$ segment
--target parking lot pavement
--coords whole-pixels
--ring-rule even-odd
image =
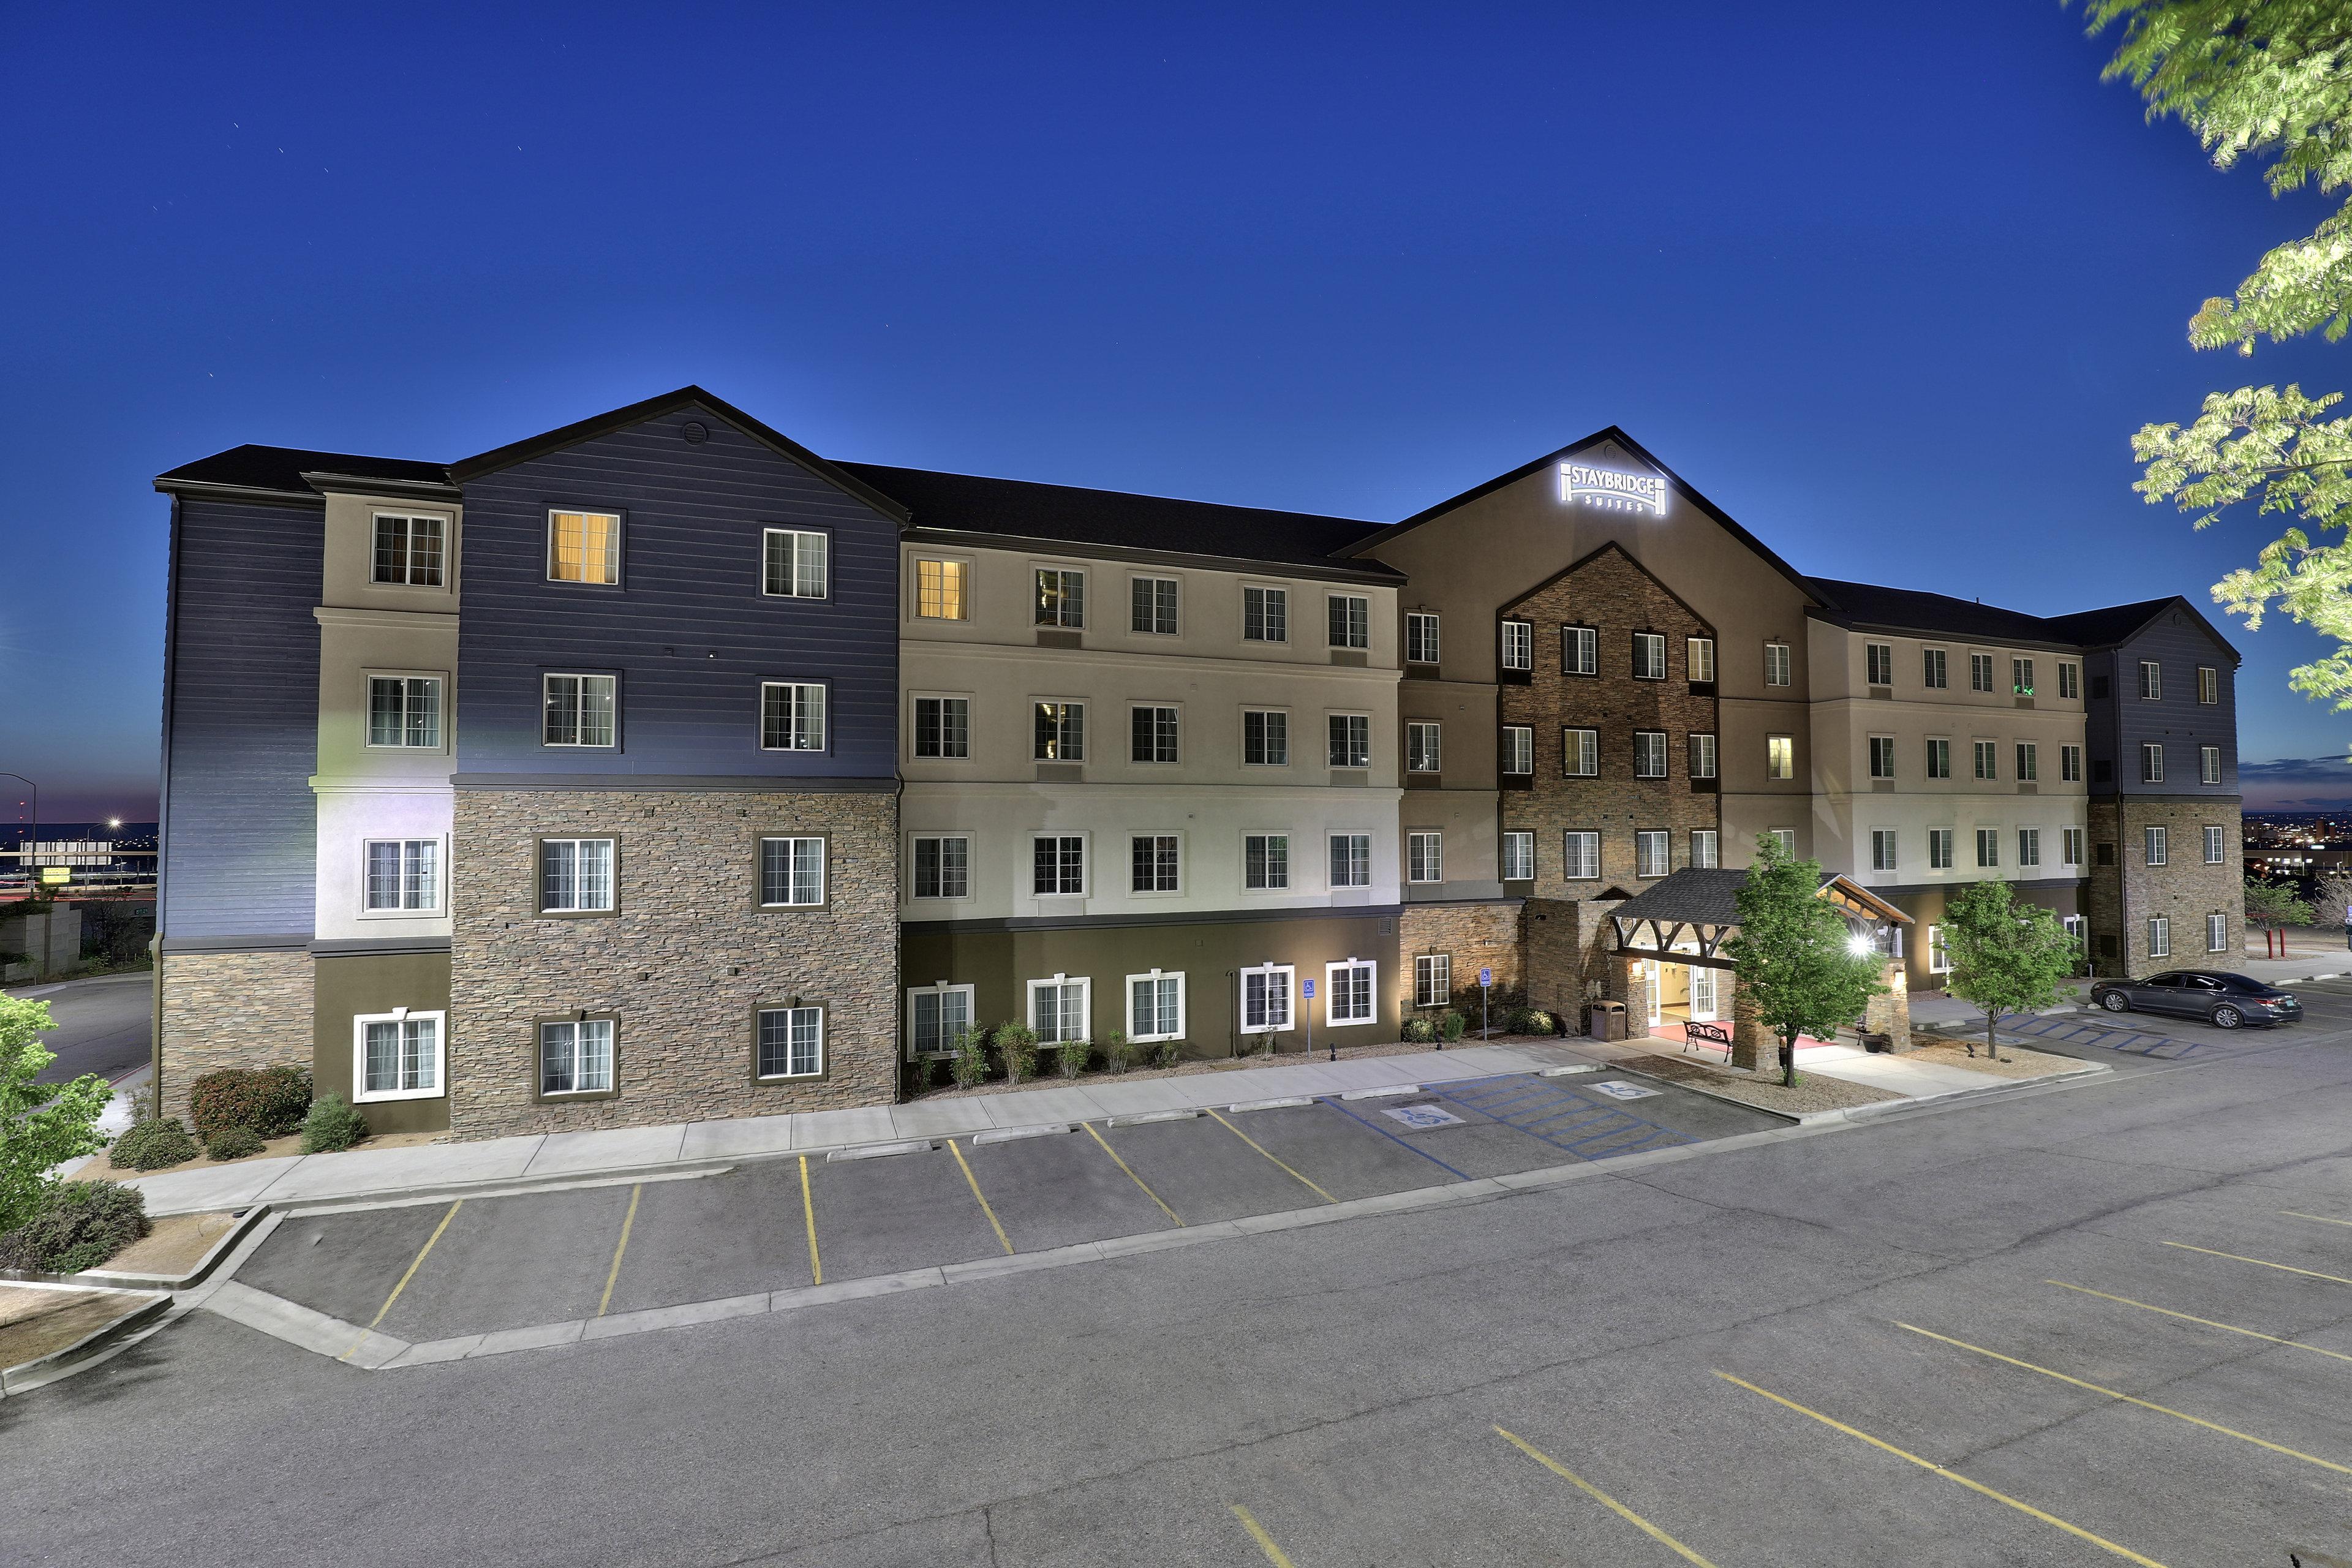
[[[1083,1131],[1076,1131],[1010,1142],[962,1146],[973,1177],[993,1208],[1015,1250],[1028,1252],[1150,1232],[1171,1224],[1160,1207]]]
[[[820,1262],[825,1281],[852,1279],[1003,1255],[1003,1250],[985,1211],[952,1155],[944,1150],[853,1161],[809,1162]]]

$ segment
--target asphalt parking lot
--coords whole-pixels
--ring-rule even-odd
[[[1085,1124],[1032,1138],[936,1140],[930,1148],[872,1158],[787,1157],[753,1162],[716,1175],[299,1215],[288,1219],[236,1272],[239,1282],[412,1342],[879,1276],[1674,1147],[1787,1124],[1782,1120],[1621,1071],[1553,1079],[1524,1074],[1454,1084],[1409,1095],[1311,1100],[1123,1124]]]

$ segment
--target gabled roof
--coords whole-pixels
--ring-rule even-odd
[[[1612,425],[1377,531],[1356,544],[1346,553],[1361,556],[1376,550],[1385,542],[1485,496],[1558,464],[1562,460],[1603,443],[1612,443],[1655,470],[1684,500],[1701,510],[1810,597],[1810,582],[1764,543],[1618,426]]]
[[[2087,648],[2110,647],[2126,642],[2167,612],[2176,608],[2185,610],[2217,645],[2227,652],[2234,665],[2242,660],[2238,650],[2195,605],[2181,595],[2172,596],[2080,612],[2050,618],[2049,626],[2063,632],[2067,639]]]
[[[903,504],[919,530],[1318,567],[1394,581],[1402,577],[1381,563],[1349,561],[1348,547],[1381,525],[1360,520],[864,463],[843,463],[842,469]]]
[[[1998,643],[2072,643],[2043,617],[1948,595],[1816,577],[1810,580],[1829,620],[1840,626],[1919,631]]]
[[[1649,921],[1696,925],[1729,926],[1738,924],[1736,897],[1749,875],[1747,869],[1687,868],[1675,872],[1608,913],[1612,919],[1628,923]],[[1820,886],[1823,893],[1834,893],[1840,900],[1866,906],[1876,917],[1896,923],[1912,923],[1911,918],[1897,907],[1840,873],[1823,873]]]
[[[182,487],[246,489],[315,498],[319,491],[302,477],[308,472],[386,479],[399,485],[447,486],[451,481],[447,466],[440,463],[247,444],[175,468],[156,478],[156,488],[167,490]]]

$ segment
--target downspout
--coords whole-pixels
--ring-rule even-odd
[[[160,1117],[163,1101],[163,1041],[164,957],[163,952],[167,869],[173,705],[173,659],[179,567],[182,556],[182,500],[175,492],[172,497],[167,549],[166,616],[161,710],[161,757],[157,831],[156,921],[150,945],[152,972],[151,1023],[151,1113]]]

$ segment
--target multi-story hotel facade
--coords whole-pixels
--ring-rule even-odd
[[[2139,972],[2237,932],[2233,652],[2179,599],[2052,618],[1800,574],[1622,432],[1608,429],[1395,524],[826,460],[700,389],[691,388],[451,464],[245,446],[161,476],[173,505],[156,1062],[167,1110],[210,1068],[301,1062],[380,1128],[475,1137],[884,1102],[962,1028],[1022,1019],[1049,1046],[1108,1037],[1193,1056],[1376,1042],[1491,977],[1570,1016],[1606,995],[1653,1019],[1734,1017],[1736,976],[1706,952],[1632,950],[1611,914],[1686,872],[1715,891],[1768,832],[1840,879],[1837,898],[1874,919],[1908,987],[1938,984],[1937,916],[1950,887],[1998,876],[2076,924],[2103,970]]]

